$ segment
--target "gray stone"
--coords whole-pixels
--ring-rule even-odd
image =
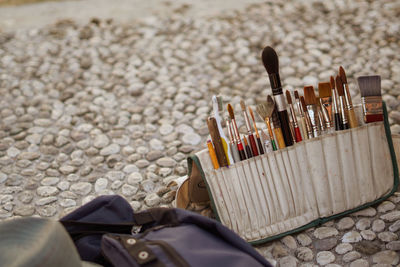
[[[102,191],[106,189],[108,184],[108,180],[104,178],[101,178],[97,179],[94,186],[95,188],[95,192],[97,192],[97,193]]]
[[[120,149],[120,146],[117,144],[112,144],[108,146],[107,146],[100,150],[100,155],[105,156],[106,156],[119,153]]]
[[[362,238],[359,232],[354,231],[350,231],[350,232],[345,233],[342,238],[342,242],[345,243],[354,243],[359,242],[363,239]]]
[[[354,249],[363,254],[370,255],[374,254],[382,249],[381,248],[379,245],[378,245],[370,241],[361,241],[361,242],[354,244]]]
[[[369,267],[369,264],[367,260],[363,259],[358,259],[354,261],[350,264],[350,267]]]
[[[123,180],[125,177],[125,173],[121,171],[110,171],[104,176],[111,181],[119,180]]]
[[[349,243],[342,243],[338,245],[337,245],[335,249],[335,252],[339,254],[340,255],[344,254],[352,250],[353,248],[353,246]]]
[[[297,248],[297,244],[295,239],[291,236],[290,235],[283,237],[281,240],[281,242],[285,245],[290,249],[295,249]]]
[[[373,255],[372,259],[373,263],[384,264],[388,264],[395,265],[399,263],[399,256],[396,252],[388,250],[386,250],[377,253]]]
[[[149,207],[153,207],[157,206],[160,202],[160,197],[155,193],[151,193],[147,195],[144,200],[145,204]]]
[[[317,263],[323,266],[333,262],[335,261],[335,255],[332,253],[328,251],[321,251],[317,253],[316,259]]]
[[[35,211],[35,210],[34,206],[30,205],[24,205],[22,206],[18,206],[14,208],[14,213],[15,215],[24,216],[32,216]]]
[[[393,241],[389,242],[387,245],[386,243],[386,248],[390,250],[392,250],[399,251],[400,249],[400,241]]]
[[[385,228],[385,222],[383,220],[377,219],[378,220],[374,220],[372,226],[372,230],[375,232],[382,232]]]
[[[377,212],[374,208],[370,207],[369,207],[365,209],[354,213],[351,215],[355,216],[368,217],[373,217],[375,216]]]
[[[93,142],[93,146],[97,148],[104,148],[108,145],[110,141],[108,137],[106,135],[102,134],[96,136]]]
[[[151,139],[149,143],[150,146],[152,150],[157,150],[161,151],[165,149],[165,147],[162,141],[161,141],[157,139]],[[144,152],[147,153],[147,152],[148,151]]]
[[[345,217],[341,219],[337,224],[338,229],[341,230],[346,230],[351,229],[354,225],[354,220],[352,218],[348,217]]]
[[[306,262],[308,261],[312,261],[314,257],[313,251],[309,248],[305,247],[299,247],[296,251],[295,253],[297,258],[301,260],[302,261]]]
[[[50,186],[41,186],[37,188],[37,194],[40,196],[45,197],[57,195],[59,191],[56,187]]]
[[[280,266],[284,266],[291,267],[297,266],[297,259],[295,257],[291,256],[286,256],[280,259],[279,260]]]
[[[390,222],[396,221],[400,219],[400,210],[397,210],[380,216],[380,220],[381,219],[385,221]]]
[[[79,182],[72,185],[71,186],[71,191],[79,195],[84,196],[88,195],[92,189],[92,185],[90,183],[86,182]]]
[[[47,197],[39,199],[34,203],[38,206],[43,206],[54,202],[58,200],[57,197],[51,196],[53,197]]]
[[[166,157],[165,157],[158,159],[156,163],[158,163],[156,164],[162,167],[174,167],[176,165],[176,161],[174,159]]]
[[[318,227],[314,232],[314,236],[319,239],[322,239],[338,235],[339,232],[334,228],[332,227]]]
[[[77,204],[75,200],[71,199],[62,199],[59,203],[61,207],[66,208],[73,207],[77,206],[75,205]]]
[[[21,159],[31,160],[31,161],[39,158],[40,156],[41,155],[37,152],[22,152],[18,155],[18,159],[23,160]]]
[[[275,258],[280,258],[288,255],[288,250],[282,245],[278,243],[277,243],[273,246],[272,251],[272,256]]]
[[[297,240],[301,246],[308,246],[312,243],[312,239],[307,235],[302,233],[297,236]]]
[[[37,211],[40,216],[45,217],[51,217],[55,215],[56,215],[57,211],[57,209],[55,207],[51,206],[44,206],[37,208]]]
[[[162,124],[159,129],[160,134],[163,135],[167,135],[173,132],[174,128],[174,126],[170,124]]]
[[[0,184],[5,182],[6,181],[8,177],[5,173],[1,172],[0,173]]]
[[[334,247],[335,247],[337,243],[337,239],[334,237],[330,237],[332,238],[327,238],[320,240],[315,240],[314,243],[314,247],[318,250],[330,250]]]
[[[137,172],[134,172],[130,174],[127,179],[127,183],[132,185],[136,185],[143,181],[143,177],[142,177],[141,173]]]
[[[68,165],[64,165],[59,168],[59,169],[62,174],[67,175],[75,172],[76,170],[77,169],[73,166]]]
[[[198,145],[201,141],[201,136],[193,132],[191,133],[187,133],[182,136],[182,140],[184,144],[191,145]]]
[[[149,161],[153,161],[158,159],[162,157],[163,155],[162,151],[156,150],[153,150],[149,151],[146,155],[146,159]]]
[[[385,213],[394,209],[395,209],[395,205],[391,202],[389,201],[385,201],[383,202],[379,205],[377,209],[379,211],[377,212]]]
[[[342,260],[347,263],[350,262],[351,262],[357,259],[361,258],[361,254],[356,251],[353,251],[349,252],[344,255],[343,254]]]
[[[360,233],[363,238],[363,239],[368,240],[374,240],[376,237],[376,235],[373,231],[369,230],[364,230],[360,232]]]
[[[67,181],[62,181],[57,184],[57,188],[62,191],[68,190],[70,186],[70,183]]]
[[[389,231],[394,232],[398,232],[396,231],[400,230],[400,220],[397,220],[397,221],[393,223],[393,224],[389,226]]]
[[[127,165],[123,168],[123,172],[128,174],[131,173],[139,171],[139,168],[135,165],[133,164],[129,164]]]
[[[128,184],[124,184],[122,187],[122,193],[123,195],[129,197],[127,196],[131,196],[135,194],[138,190],[138,188],[134,186]]]
[[[50,186],[54,185],[58,183],[60,179],[56,177],[47,177],[41,180],[41,184],[45,186]]]
[[[382,232],[378,234],[378,238],[382,241],[387,242],[393,241],[398,239],[398,238],[397,234],[396,234],[392,232],[389,232],[385,231],[387,232]]]
[[[371,221],[367,218],[361,218],[356,224],[356,228],[359,230],[365,230],[369,228],[370,228],[371,224]]]

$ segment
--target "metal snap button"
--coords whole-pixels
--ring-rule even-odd
[[[144,251],[140,251],[142,252],[139,252],[138,257],[142,260],[143,260],[147,259],[149,255],[148,252]]]
[[[128,243],[126,244],[133,245],[136,243],[136,240],[132,238],[128,239],[127,240],[126,242]]]

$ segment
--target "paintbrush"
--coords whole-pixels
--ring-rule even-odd
[[[215,151],[218,161],[220,167],[223,167],[228,166],[228,162],[223,146],[219,133],[217,124],[215,118],[210,116],[207,120],[207,123],[210,134],[214,147]]]
[[[324,125],[328,133],[332,133],[330,132],[334,131],[334,128],[330,119],[328,111],[326,107],[323,103],[321,98],[319,98],[319,107],[322,113],[322,117],[324,118],[325,125]]]
[[[266,153],[272,152],[273,151],[277,149],[275,148],[274,150],[273,145],[271,140],[272,139],[268,137],[266,133],[262,130],[261,131],[261,135],[263,139],[263,141],[265,148]]]
[[[358,83],[360,90],[363,110],[364,120],[367,123],[375,122],[384,120],[383,113],[382,105],[381,86],[381,77],[377,75],[372,76],[362,76],[357,78]]]
[[[299,127],[295,112],[293,106],[291,95],[289,91],[287,89],[286,91],[286,96],[288,105],[289,105],[291,117],[292,119],[292,124],[294,132],[295,142],[301,142],[302,140],[301,132]]]
[[[247,141],[246,135],[245,137],[244,135],[243,140],[244,145],[247,158],[248,159],[252,157],[253,157],[251,149]]]
[[[209,153],[212,163],[214,167],[214,169],[219,169],[219,165],[217,157],[212,143],[211,140],[207,140],[207,145],[209,152]]]
[[[311,120],[307,111],[307,109],[304,97],[302,96],[301,95],[300,100],[301,104],[303,112],[304,112],[304,116],[306,125],[306,127],[308,138],[313,138],[313,130],[311,122]]]
[[[277,109],[276,103],[274,103],[274,107],[273,111],[272,116],[271,115],[273,125],[273,129],[277,142],[279,149],[282,149],[286,147],[282,131],[281,126],[281,125],[278,114]],[[273,100],[271,96],[269,95],[268,94],[267,103],[269,103],[273,102]]]
[[[229,117],[225,118],[226,124],[227,130],[228,128],[228,133],[230,142],[229,143],[230,151],[231,151],[234,162],[238,162],[240,161],[240,157],[237,146],[235,142],[235,140],[233,132],[231,125],[231,122],[229,118],[227,118]]]
[[[331,87],[329,82],[323,82],[318,84],[318,95],[320,99],[319,101],[323,104],[326,109],[328,113],[329,119],[329,121],[332,121],[332,92]]]
[[[354,111],[351,98],[349,87],[347,82],[347,78],[344,70],[342,66],[340,66],[339,69],[339,75],[345,90],[345,101],[348,118],[349,127],[352,128],[358,127],[358,123],[357,118]]]
[[[275,51],[272,47],[267,46],[263,49],[262,56],[262,60],[263,64],[269,75],[270,84],[272,89],[273,95],[276,103],[278,116],[282,129],[283,136],[286,146],[289,146],[293,145],[293,138],[291,135],[288,113],[286,108],[286,104],[285,99],[283,94],[281,82],[279,74],[279,62],[278,57]]]
[[[302,138],[304,139],[308,139],[308,135],[307,131],[306,120],[301,104],[300,98],[297,90],[294,91],[296,105],[298,113],[300,117],[299,122],[301,133]]]
[[[255,130],[257,142],[258,144],[259,154],[264,154],[264,152],[260,136],[257,128],[254,114],[252,109],[250,108],[252,107],[248,107],[250,114],[251,117],[253,122],[253,126]]]
[[[318,114],[317,107],[317,103],[313,86],[305,86],[304,89],[304,98],[307,110],[310,120],[312,128],[313,133],[313,137],[317,137],[321,135]]]
[[[246,158],[246,157],[243,145],[241,141],[240,135],[238,129],[235,118],[234,112],[232,107],[231,104],[228,104],[227,107],[229,115],[231,119],[232,127],[236,138],[236,142],[239,154],[241,160],[245,160]]]
[[[343,130],[343,125],[342,121],[340,117],[339,105],[339,101],[337,93],[335,89],[335,80],[333,76],[331,76],[330,79],[330,84],[332,92],[332,117],[335,127],[335,129],[336,131]]]
[[[258,104],[256,110],[259,115],[266,124],[268,129],[270,142],[274,151],[277,150],[276,144],[274,138],[272,130],[270,118],[272,115],[274,108],[274,103],[271,104],[273,105],[267,103]]]
[[[222,101],[222,97],[213,95],[212,99],[214,115],[223,146],[226,156],[228,160],[228,165],[232,164],[234,162],[228,143],[228,138],[226,137],[222,127],[222,120],[221,115],[223,107]]]
[[[246,106],[244,101],[242,100],[241,99],[240,104],[243,114],[245,120],[245,124],[248,132],[248,138],[250,143],[251,149],[251,153],[253,156],[257,156],[259,155],[256,142],[253,135],[251,126],[249,118],[246,110]]]
[[[341,119],[343,127],[343,129],[349,129],[349,125],[348,123],[345,105],[344,92],[344,90],[342,82],[340,76],[337,75],[335,80],[336,84],[337,91],[339,98],[339,103]]]

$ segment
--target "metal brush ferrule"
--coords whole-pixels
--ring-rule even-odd
[[[332,124],[330,119],[329,114],[325,106],[324,104],[323,106],[322,100],[320,97],[321,110],[323,117],[325,121],[325,125],[328,129],[332,127]]]
[[[348,122],[346,115],[345,108],[345,101],[344,96],[339,96],[340,110],[341,115],[343,124],[347,124]]]
[[[298,99],[294,100],[296,101],[296,104],[298,112],[300,117],[304,117],[304,115],[301,105],[300,100],[296,100]]]
[[[318,109],[318,118],[321,131],[321,133],[325,132],[326,128],[325,130],[325,119],[323,117],[322,113],[320,109]]]
[[[229,119],[226,119],[226,126],[228,130],[229,139],[231,144],[233,144],[235,141],[235,139],[233,135],[232,130],[231,124]]]
[[[336,92],[336,90],[332,90],[332,112],[333,114],[338,113],[338,102]]]
[[[243,115],[245,120],[246,127],[249,134],[252,134],[252,131],[250,121],[247,113],[244,109],[243,111]]]
[[[299,127],[298,126],[297,118],[296,118],[294,109],[292,104],[289,104],[290,112],[292,119],[293,127],[295,128]]]
[[[347,110],[351,110],[353,109],[352,105],[351,96],[347,86],[346,87],[345,92],[344,97],[345,95],[345,102],[347,109]]]
[[[233,118],[232,123],[232,128],[233,128],[236,139],[236,143],[238,144],[241,143],[240,136],[237,125],[235,120]]]
[[[308,138],[312,138],[314,137],[313,134],[311,122],[309,116],[307,112],[306,111],[304,115],[306,127]]]
[[[312,129],[313,135],[313,137],[317,137],[320,136],[320,130],[318,124],[318,118],[317,107],[314,105],[307,105],[307,111],[309,115]]]
[[[277,108],[278,111],[283,111],[287,109],[286,107],[286,103],[285,96],[281,93],[282,94],[274,95],[274,98]]]
[[[383,114],[382,103],[382,97],[380,96],[369,96],[365,97],[362,97],[361,99],[363,110],[363,112],[364,116],[371,115],[378,115]]]

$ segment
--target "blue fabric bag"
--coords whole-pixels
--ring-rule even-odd
[[[255,249],[233,232],[218,222],[195,213],[184,210],[171,208],[155,208],[135,214],[127,201],[119,196],[101,196],[74,211],[60,220],[73,239],[82,259],[86,261],[90,261],[107,266],[129,267],[134,266],[158,267],[165,266],[216,266],[220,267],[229,266],[271,266]]]

